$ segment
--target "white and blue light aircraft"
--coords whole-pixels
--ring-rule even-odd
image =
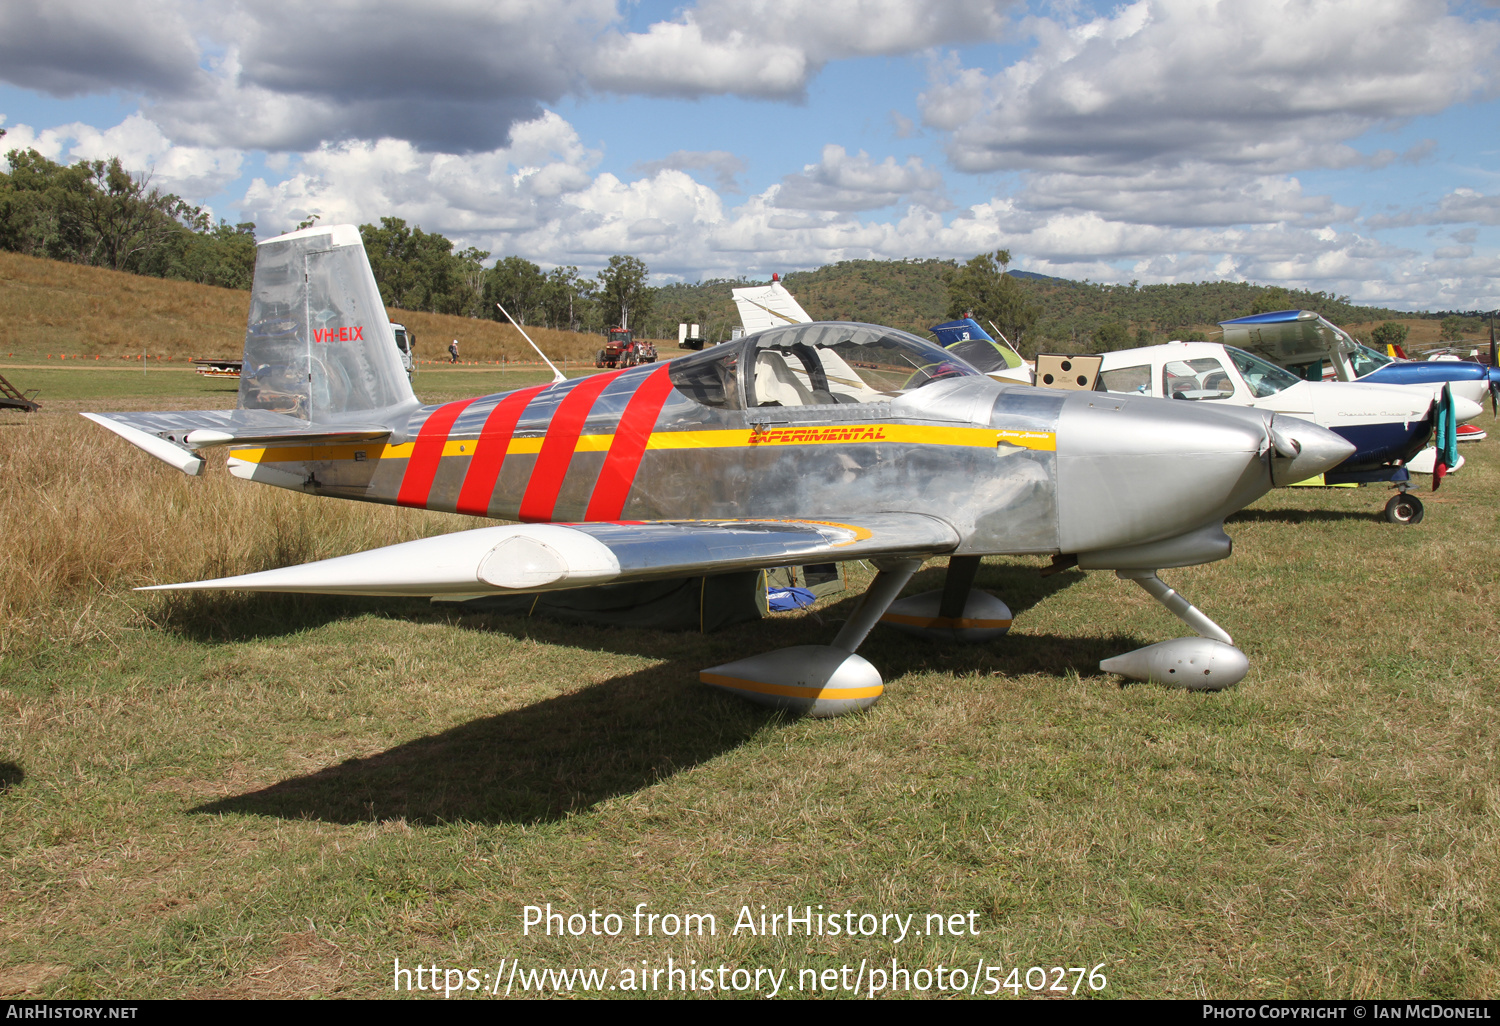
[[[1224,344],[1247,350],[1313,381],[1330,378],[1340,382],[1408,386],[1426,386],[1436,393],[1449,384],[1456,396],[1482,404],[1487,392],[1496,408],[1500,412],[1500,370],[1492,341],[1490,366],[1463,360],[1418,361],[1396,360],[1365,346],[1314,311],[1286,310],[1220,322]]]
[[[1390,482],[1401,491],[1386,505],[1386,518],[1395,523],[1418,523],[1424,514],[1420,500],[1408,493],[1410,477],[1406,463],[1421,452],[1440,425],[1441,417],[1458,423],[1479,416],[1481,405],[1450,392],[1447,398],[1434,398],[1429,390],[1368,384],[1350,384],[1304,380],[1254,354],[1221,343],[1175,342],[1104,354],[1098,379],[1101,391],[1183,400],[1210,405],[1246,406],[1301,418],[1331,429],[1356,447],[1354,454],[1310,482],[1327,485]],[[1443,468],[1456,467],[1461,458],[1450,452]]]

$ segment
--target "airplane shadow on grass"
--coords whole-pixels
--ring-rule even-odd
[[[526,823],[558,821],[711,760],[789,722],[788,715],[715,692],[697,682],[698,661],[674,660],[496,715],[479,718],[364,758],[352,759],[245,794],[198,806],[193,812],[212,815],[234,813],[356,824],[401,819],[413,825],[433,826],[451,822]],[[1019,637],[948,652],[924,642],[887,636],[870,653],[889,681],[930,668],[959,675],[1096,672],[1098,659],[1141,644],[1136,638],[1080,639],[1047,636]],[[887,702],[904,700],[899,682],[888,688]]]
[[[1225,518],[1226,527],[1238,523],[1269,523],[1295,525],[1320,522],[1329,523],[1351,520],[1384,522],[1382,508],[1371,511],[1358,511],[1315,509],[1244,509]]]
[[[697,682],[698,671],[704,668],[704,639],[698,635],[576,626],[540,620],[487,616],[462,618],[460,626],[563,645],[578,644],[668,659],[654,666],[411,741],[366,758],[350,760],[249,793],[202,805],[191,811],[206,814],[238,813],[356,824],[399,818],[420,826],[452,822],[527,823],[557,821],[710,760],[788,722],[788,715],[713,691]],[[1141,645],[1140,639],[1016,635],[978,646],[937,645],[878,628],[861,649],[891,682],[911,672],[937,671],[961,676],[1096,673],[1099,659]],[[857,596],[820,611],[825,620],[783,618],[740,625],[714,636],[712,649],[730,659],[787,645],[827,643]],[[1077,573],[1043,579],[1012,592],[1015,606],[1023,609],[1080,578]],[[889,689],[886,701],[902,701],[900,683]],[[996,587],[996,575],[985,572],[979,584]],[[932,580],[941,585],[940,567]]]
[[[633,793],[742,745],[756,734],[785,720],[781,714],[714,693],[696,683],[696,671],[681,663],[669,662],[410,741],[367,758],[350,760],[243,795],[223,799],[191,810],[208,814],[241,813],[354,824],[401,818],[419,826],[452,822],[521,823],[556,821],[616,796]]]

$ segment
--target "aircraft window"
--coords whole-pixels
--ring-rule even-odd
[[[1235,389],[1233,380],[1221,362],[1214,358],[1202,358],[1186,361],[1169,361],[1163,368],[1163,394],[1174,399],[1199,400],[1213,400],[1232,397]]]
[[[898,330],[871,325],[839,322],[815,322],[762,331],[754,336],[754,365],[745,382],[748,406],[791,406],[881,402],[941,378],[979,375],[977,369],[934,344]]]
[[[1100,378],[1102,390],[1110,392],[1144,394],[1150,394],[1151,365],[1136,366],[1119,368],[1102,372]]]
[[[1365,376],[1378,370],[1382,367],[1394,362],[1391,358],[1382,354],[1363,345],[1357,345],[1356,349],[1349,354],[1353,375],[1357,378]]]
[[[742,404],[737,379],[737,368],[743,346],[735,344],[715,347],[693,356],[670,360],[668,373],[673,385],[676,389],[702,405],[722,409],[742,409]]]
[[[1265,398],[1298,384],[1301,379],[1286,370],[1241,349],[1226,346],[1224,350],[1242,374],[1254,398]]]

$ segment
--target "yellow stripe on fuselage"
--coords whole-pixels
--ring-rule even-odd
[[[1055,451],[1056,440],[1053,432],[999,430],[988,428],[866,423],[862,424],[781,426],[753,429],[654,432],[647,443],[647,450],[664,450],[890,443],[985,448],[1005,444],[1040,451]],[[326,446],[287,446],[232,450],[231,456],[252,463],[327,461],[354,461],[358,452],[367,460],[410,458],[415,443],[398,444],[360,443]],[[605,452],[612,446],[614,434],[580,435],[574,452]],[[506,450],[506,456],[540,453],[544,438],[539,437],[511,438]],[[471,439],[445,441],[442,456],[473,456],[485,443]]]

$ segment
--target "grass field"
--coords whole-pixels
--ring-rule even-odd
[[[189,480],[74,415],[79,408],[208,406],[190,374],[175,398],[85,371],[47,381],[56,398],[38,415],[0,414],[0,976],[0,996],[391,996],[399,965],[476,971],[458,985],[520,984],[535,970],[607,969],[611,983],[640,993],[636,972],[708,967],[737,994],[733,969],[783,971],[781,995],[829,994],[876,969],[963,969],[980,993],[1034,967],[1099,967],[1105,997],[1484,997],[1500,992],[1500,775],[1497,758],[1500,449],[1494,439],[1464,448],[1470,465],[1446,482],[1417,528],[1383,524],[1380,490],[1280,490],[1230,520],[1232,559],[1163,575],[1232,632],[1253,663],[1244,683],[1216,695],[1121,683],[1096,671],[1099,658],[1187,632],[1136,589],[1101,572],[1039,577],[1040,559],[987,559],[978,580],[1017,611],[1012,634],[991,646],[939,649],[878,629],[861,650],[886,676],[886,698],[869,713],[831,721],[791,720],[713,693],[695,682],[699,668],[784,645],[827,642],[855,598],[709,635],[602,629],[440,610],[422,602],[131,593],[131,586],[260,569],[469,526],[468,518],[318,499],[231,480],[220,467]],[[734,933],[740,910],[760,909],[913,916],[907,937]],[[527,905],[621,916],[619,936],[523,933]],[[637,935],[632,913],[716,916],[714,935]],[[451,374],[426,399],[479,380]],[[939,559],[909,589],[939,585]]]

